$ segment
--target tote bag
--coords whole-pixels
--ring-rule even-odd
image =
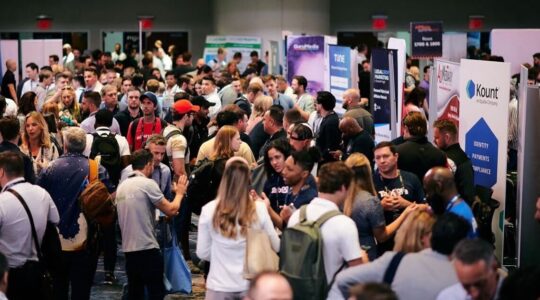
[[[191,294],[192,290],[192,279],[190,270],[186,262],[178,245],[176,232],[174,224],[174,218],[171,226],[167,226],[170,228],[172,237],[171,245],[168,247],[164,246],[163,255],[164,259],[165,281],[166,289],[168,293],[178,293]],[[166,232],[164,234],[166,237]]]
[[[246,237],[246,248],[244,262],[244,278],[249,280],[254,278],[259,273],[263,271],[277,271],[279,267],[279,258],[275,251],[272,249],[269,237],[265,231],[261,229],[249,228]]]

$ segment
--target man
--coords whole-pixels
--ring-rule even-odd
[[[540,52],[533,54],[533,66],[538,68],[539,66],[540,68]]]
[[[286,95],[294,99],[295,100],[297,99],[293,87],[289,86],[289,84],[284,76],[280,75],[276,75],[276,79],[277,87],[278,92]]]
[[[79,197],[83,183],[89,177],[90,162],[88,158],[82,154],[86,146],[86,133],[83,129],[76,127],[69,127],[63,130],[64,154],[52,162],[39,178],[38,184],[48,191],[57,207],[60,215],[60,221],[58,226],[62,248],[62,258],[64,263],[61,267],[63,275],[58,277],[55,284],[59,297],[66,300],[71,289],[71,299],[89,299],[97,264],[98,255],[96,241],[93,237],[96,233],[96,229],[92,224],[88,224],[80,208]],[[106,170],[103,166],[99,166],[99,180],[106,184],[111,192],[111,186],[108,180],[108,175]]]
[[[453,213],[465,219],[470,224],[469,237],[476,237],[477,233],[477,223],[470,207],[460,195],[457,190],[453,174],[448,168],[442,167],[434,167],[427,172],[425,178],[424,176],[423,184],[426,195],[426,199],[435,214],[440,215],[448,213]]]
[[[291,288],[286,278],[282,275],[276,272],[270,272],[266,271],[260,273],[254,278],[251,280],[249,289],[245,300],[270,300],[274,299],[285,300],[293,300],[293,293]]]
[[[188,141],[185,136],[185,130],[192,124],[193,118],[193,114],[200,110],[200,106],[195,106],[188,100],[183,99],[175,102],[172,108],[172,118],[173,120],[172,125],[168,125],[163,131],[164,136],[167,141],[167,156],[171,165],[174,174],[174,178],[178,178],[183,175],[187,175],[186,166],[190,162],[184,158],[189,157]]]
[[[193,131],[193,135],[189,144],[190,161],[190,165],[194,165],[201,146],[208,138],[208,128],[207,126],[210,121],[208,117],[209,112],[209,108],[215,104],[207,101],[204,97],[200,96],[196,96],[191,99],[192,104],[200,107],[199,111],[194,114],[192,125]]]
[[[84,78],[86,89],[86,91],[93,91],[99,93],[100,93],[103,87],[103,85],[99,82],[98,78],[98,74],[97,70],[93,67],[88,67],[84,69]]]
[[[370,135],[374,136],[374,123],[373,116],[365,109],[361,103],[360,92],[358,89],[347,89],[343,94],[343,106],[346,110],[344,117],[350,117],[356,120],[363,129],[367,131]]]
[[[328,284],[338,271],[344,265],[350,268],[354,266],[362,264],[367,256],[360,246],[357,228],[353,220],[341,214],[327,220],[320,228],[323,246],[322,255]],[[314,221],[324,214],[331,211],[338,211],[346,198],[347,194],[353,175],[352,171],[342,162],[335,162],[324,165],[320,170],[318,179],[319,191],[319,195],[310,202],[306,207],[306,216],[308,221]],[[292,227],[299,223],[300,211],[296,210],[290,218],[287,226]]]
[[[54,83],[50,85],[46,94],[45,102],[53,101],[59,103],[61,102],[61,95],[65,86],[67,86],[71,81],[71,74],[66,72],[58,72],[54,77]]]
[[[31,224],[27,212],[16,195],[8,190],[13,190],[18,193],[28,207],[32,216],[35,230],[37,234],[38,243],[41,244],[45,231],[48,222],[59,223],[58,211],[48,192],[38,186],[24,181],[24,165],[22,156],[14,152],[7,151],[0,153],[0,185],[2,189],[0,196],[0,252],[6,255],[10,270],[9,275],[8,297],[15,299],[38,299],[43,295],[39,295],[40,285],[40,275],[41,271],[38,262],[38,257],[35,248],[35,242],[32,235]]]
[[[83,93],[83,99],[81,107],[82,112],[88,114],[88,117],[80,124],[80,128],[82,128],[85,132],[90,134],[95,132],[95,115],[99,109],[101,102],[101,95],[97,92],[92,91],[88,91]],[[118,123],[115,118],[110,128],[111,132],[116,134],[120,134],[120,128]]]
[[[430,86],[429,83],[431,68],[432,67],[428,65],[423,68],[423,78],[419,84],[420,88],[424,89],[426,95],[424,103],[425,108],[424,106],[425,111],[429,111],[428,107],[429,101],[429,90]]]
[[[103,100],[100,106],[100,109],[106,109],[112,112],[113,116],[127,108],[127,105],[123,103],[118,101],[118,88],[114,85],[108,84],[103,87],[101,91],[102,99]]]
[[[39,83],[39,70],[38,66],[34,63],[30,63],[26,65],[25,71],[27,75],[28,80],[26,80],[22,86],[21,92],[19,93],[22,97],[26,92],[32,91],[36,88]]]
[[[300,75],[297,75],[292,78],[291,86],[297,98],[295,106],[300,112],[305,120],[309,119],[309,115],[314,111],[314,101],[313,96],[306,92],[308,82],[306,78]]]
[[[373,166],[373,155],[374,141],[370,134],[360,126],[356,120],[350,117],[345,117],[340,121],[339,128],[343,135],[343,145],[342,149],[337,151],[333,152],[334,158],[337,160],[345,160],[353,153],[358,152],[364,154]]]
[[[2,78],[1,89],[1,93],[4,97],[9,98],[17,102],[18,100],[16,93],[16,85],[15,72],[17,69],[17,62],[11,58],[6,61],[6,71]]]
[[[454,175],[459,194],[463,197],[468,204],[471,206],[475,198],[474,173],[471,161],[459,145],[457,128],[455,124],[449,120],[441,119],[434,122],[434,144],[440,149],[445,152],[450,167]]]
[[[316,134],[316,146],[322,154],[322,160],[321,164],[335,160],[330,152],[338,150],[341,142],[341,134],[339,130],[339,118],[334,110],[336,102],[334,95],[327,91],[322,91],[317,93],[316,104],[316,110],[319,112],[321,117],[319,126],[315,126],[314,130]]]
[[[126,59],[126,55],[123,51],[122,53],[121,44],[119,43],[115,43],[114,47],[114,51],[111,54],[111,58],[113,62],[122,61]]]
[[[221,121],[221,124],[217,126],[221,127],[225,125],[230,125],[235,127],[239,130],[241,140],[245,143],[251,148],[251,141],[250,137],[246,133],[247,124],[248,120],[248,117],[245,111],[241,109],[238,105],[230,104],[223,107],[222,111],[233,112],[236,116],[232,122],[225,122]],[[216,121],[220,122],[219,120]]]
[[[132,152],[139,149],[143,149],[145,141],[153,134],[160,134],[167,124],[163,119],[156,117],[155,113],[158,103],[157,97],[152,92],[147,92],[140,96],[140,100],[142,104],[142,108],[143,116],[132,121],[129,126],[127,134],[128,143]]]
[[[358,283],[378,282],[382,283],[391,262],[397,263],[394,274],[393,279],[387,279],[390,286],[401,300],[435,299],[439,292],[449,286],[458,282],[456,275],[449,258],[456,244],[467,236],[468,225],[464,220],[454,215],[446,215],[437,219],[432,229],[431,238],[431,247],[416,253],[410,253],[403,256],[401,260],[394,261],[397,252],[388,252],[374,261],[367,264],[347,269],[338,274],[329,295],[329,299],[346,299],[349,295],[349,288]]]
[[[36,180],[35,173],[33,168],[33,164],[31,158],[21,152],[20,148],[18,147],[20,134],[20,123],[18,119],[14,117],[5,117],[0,119],[0,133],[2,138],[2,142],[0,144],[0,153],[9,152],[14,152],[23,157],[24,169],[24,177],[26,181],[33,184]]]
[[[215,105],[209,108],[209,117],[212,119],[221,109],[221,99],[220,99],[216,89],[216,83],[213,77],[207,76],[202,79],[202,94],[205,98],[208,101],[215,104]]]
[[[38,100],[37,106],[36,109],[40,112],[46,100],[46,97],[50,87],[53,82],[54,77],[51,71],[44,69],[45,70],[41,70],[38,76],[39,80],[39,84],[35,87],[34,91]]]
[[[265,86],[267,90],[268,96],[272,97],[274,106],[275,105],[280,105],[286,111],[293,108],[294,106],[294,101],[290,97],[285,95],[278,92],[277,89],[276,77],[272,75],[267,75],[267,76],[263,78],[263,81]]]
[[[126,274],[128,278],[128,299],[138,299],[147,292],[149,299],[162,299],[165,295],[165,287],[163,281],[163,275],[164,271],[163,258],[159,250],[159,245],[156,239],[154,230],[155,226],[155,207],[169,217],[173,217],[177,214],[187,186],[187,176],[180,176],[175,189],[176,195],[172,201],[166,199],[155,181],[149,178],[154,173],[154,160],[152,154],[146,150],[142,149],[132,153],[132,165],[133,171],[118,187],[116,200],[120,227],[122,235],[122,249],[125,254],[126,264]]]
[[[269,136],[268,138],[261,148],[259,152],[259,157],[264,157],[266,149],[271,142],[278,139],[287,139],[287,134],[283,127],[283,122],[284,112],[282,108],[278,105],[272,105],[269,110],[265,112],[262,123],[263,123],[264,132]]]
[[[125,137],[127,136],[129,126],[132,121],[143,116],[143,112],[141,108],[140,98],[141,94],[140,90],[132,87],[130,87],[126,92],[127,104],[127,108],[117,113],[114,117],[118,123],[120,128],[121,135]]]
[[[394,220],[398,218],[405,208],[415,202],[419,203],[423,202],[424,194],[422,184],[414,174],[403,170],[398,169],[398,164],[399,154],[397,153],[395,145],[388,141],[384,141],[377,144],[374,149],[374,159],[377,167],[373,175],[373,179],[377,195],[381,201],[385,216],[386,224],[391,224]],[[393,249],[393,239],[389,239],[388,241],[378,244],[378,248],[379,254]]]
[[[233,112],[229,111],[220,111],[216,117],[216,119],[218,122],[218,132],[221,126],[229,125],[234,126],[238,124],[238,115]],[[214,149],[215,135],[207,141],[202,144],[197,155],[196,164],[201,160],[210,158]],[[243,157],[248,163],[251,167],[256,161],[255,158],[250,148],[246,143],[242,141],[239,150],[233,155]]]
[[[53,55],[49,55],[48,60],[49,66],[52,67],[59,64],[59,56],[55,54],[51,54]]]
[[[131,76],[124,76],[122,80],[121,91],[120,95],[117,97],[120,99],[119,101],[127,105],[128,104],[127,97],[127,92],[133,87],[132,83]]]
[[[67,43],[63,45],[63,55],[64,53],[63,60],[63,65],[65,66],[72,65],[74,60],[75,60],[75,57],[73,53],[72,48],[70,44]]]
[[[498,272],[498,264],[493,252],[493,247],[485,241],[480,239],[464,239],[455,248],[453,254],[453,263],[459,282],[445,289],[438,295],[437,300],[463,300],[467,299],[478,300],[490,300],[499,299],[499,290],[505,278],[502,272]]]
[[[192,56],[191,52],[187,51],[181,54],[181,64],[177,64],[176,68],[174,70],[175,77],[178,78],[183,75],[189,73],[190,73],[196,70],[197,69],[193,67],[192,62]]]
[[[420,112],[409,112],[403,121],[404,127],[404,132],[403,136],[405,141],[401,144],[397,146],[397,151],[399,155],[398,165],[400,169],[414,173],[420,181],[429,169],[436,166],[446,166],[446,155],[440,150],[435,147],[428,141],[426,136],[427,132],[427,121]]]
[[[250,53],[250,57],[251,61],[250,65],[254,66],[258,74],[260,75],[262,70],[266,65],[266,63],[265,63],[259,59],[259,55],[258,51],[254,50]]]
[[[174,96],[176,93],[184,91],[184,90],[179,89],[181,88],[177,85],[177,80],[175,76],[173,71],[167,71],[165,74],[165,78],[166,84],[165,89],[163,92],[163,97],[162,95],[163,102],[162,106],[163,114],[164,115],[168,112],[170,107],[173,105],[174,101]]]
[[[208,66],[210,66],[214,72],[220,71],[226,67],[227,66],[226,57],[226,51],[225,49],[220,47],[221,48],[218,48],[216,57],[211,60],[208,62]]]

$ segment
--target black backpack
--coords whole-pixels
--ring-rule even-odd
[[[113,183],[117,185],[119,181],[122,168],[122,161],[121,161],[119,145],[115,137],[115,134],[111,133],[105,136],[102,136],[97,133],[92,133],[94,138],[91,149],[90,158],[94,160],[96,156],[100,155],[101,157],[100,164],[104,166],[107,170],[110,178]]]
[[[189,176],[189,184],[186,193],[186,198],[190,205],[193,213],[200,214],[203,206],[207,203],[215,199],[225,165],[226,159],[210,160],[206,158],[199,162]]]

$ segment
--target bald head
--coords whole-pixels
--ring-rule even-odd
[[[292,290],[288,282],[281,274],[274,272],[263,272],[258,275],[251,281],[250,288],[248,292],[246,299],[253,300],[269,300],[274,299],[287,300],[291,300],[293,296]]]
[[[457,190],[453,175],[450,169],[443,167],[434,167],[429,170],[424,177],[423,182],[425,192],[428,197],[436,196],[440,197],[444,199],[444,201],[448,201],[457,194]]]
[[[356,103],[359,101],[360,101],[360,91],[357,89],[352,88],[347,90],[343,93],[349,97],[351,102]]]
[[[7,61],[6,59],[6,68],[11,71],[13,72],[17,69],[17,65],[16,61],[12,59],[8,59]]]
[[[347,136],[355,135],[356,134],[361,132],[362,128],[359,124],[357,120],[351,117],[345,117],[340,121],[339,126],[339,128],[341,132]]]

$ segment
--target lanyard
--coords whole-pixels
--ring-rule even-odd
[[[450,209],[454,206],[455,202],[456,202],[460,199],[460,195],[458,194],[456,195],[451,199],[446,208],[447,213],[449,210],[450,212]]]
[[[25,181],[24,179],[19,179],[21,180],[18,180],[7,185],[2,189],[2,193],[3,192],[16,185],[22,183],[26,182]]]

